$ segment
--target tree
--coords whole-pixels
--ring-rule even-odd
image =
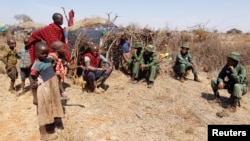
[[[28,15],[22,14],[17,14],[19,15],[15,15],[14,18],[22,23],[23,22],[33,21]]]

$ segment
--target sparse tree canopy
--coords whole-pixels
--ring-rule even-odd
[[[19,15],[15,15],[14,18],[22,23],[23,22],[33,21],[28,15],[22,14],[17,14]]]

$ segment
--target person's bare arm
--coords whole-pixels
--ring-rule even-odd
[[[31,85],[31,89],[36,89],[38,87],[38,83],[37,76],[31,75],[30,74],[31,82],[32,82]]]
[[[90,61],[86,61],[88,62],[85,62],[86,67],[88,70],[95,71],[104,71],[104,69],[102,68],[94,67],[90,65]]]

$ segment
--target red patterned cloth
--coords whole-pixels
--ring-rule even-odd
[[[48,44],[49,48],[49,52],[54,52],[52,48],[50,47],[53,42],[58,40],[64,42],[65,44],[65,49],[66,61],[69,62],[70,60],[70,52],[66,43],[65,42],[64,32],[62,28],[54,23],[52,23],[47,26],[43,28],[37,30],[32,33],[29,39],[29,44],[28,42],[30,57],[32,64],[33,64],[36,57],[35,52],[35,46],[36,42],[43,41],[44,41]]]
[[[69,17],[68,26],[72,26],[74,23],[74,19],[73,21],[74,15],[74,11],[72,10],[68,13]]]
[[[55,70],[56,74],[61,75],[59,76],[63,79],[65,75],[65,69],[62,62],[62,58],[61,60],[56,53],[49,53],[48,56],[52,56],[55,62],[56,62],[55,65]]]
[[[94,56],[90,53],[85,53],[82,58],[83,60],[85,57],[86,56],[90,58],[90,66],[96,67],[99,66],[100,60],[101,62],[100,55],[99,53],[96,57]]]

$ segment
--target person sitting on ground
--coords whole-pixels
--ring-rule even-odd
[[[133,45],[132,56],[130,60],[129,58],[128,64],[130,71],[131,69],[132,75],[131,73],[132,77],[131,75],[132,78],[131,81],[132,79],[132,83],[137,83],[139,79],[140,68],[140,64],[142,59],[143,54],[142,43],[140,42],[136,42],[134,46]]]
[[[70,64],[65,61],[65,56],[64,43],[61,41],[55,41],[51,44],[51,48],[55,51],[53,53],[49,53],[48,56],[48,57],[51,61],[55,71],[58,78],[59,85],[61,97],[66,100],[69,100],[68,96],[65,93],[64,87],[63,86],[65,74],[65,68],[68,68],[70,70],[80,68],[84,69],[87,67],[81,66],[74,66]]]
[[[130,50],[130,42],[126,36],[124,35],[122,35],[120,39],[119,46],[121,47],[123,58],[125,61],[126,63],[130,58],[131,57]]]
[[[25,82],[26,78],[29,78],[29,82],[31,83],[30,76],[31,66],[32,66],[29,52],[27,44],[28,44],[28,38],[25,38],[24,41],[24,47],[20,49],[19,53],[18,54],[19,58],[21,58],[19,66],[20,66],[20,70],[21,82],[22,92],[20,93],[24,94],[26,90],[25,87]]]
[[[83,66],[84,66],[88,69],[84,71],[83,76],[84,80],[86,81],[88,86],[91,91],[97,94],[103,93],[105,89],[106,91],[108,87],[109,86],[104,84],[110,75],[112,71],[113,66],[112,65],[104,56],[100,54],[99,50],[99,46],[95,44],[92,44],[90,47],[90,52],[84,53],[81,61]],[[102,90],[98,88],[101,87],[102,89]]]
[[[56,75],[50,60],[48,58],[49,48],[47,44],[43,42],[37,42],[35,45],[35,51],[37,58],[32,66],[30,75],[32,80],[32,84],[31,85],[32,89],[36,89],[37,91],[36,95],[34,95],[34,98],[33,103],[38,106],[37,107],[37,112],[39,128],[40,133],[41,137],[41,140],[55,140],[58,136],[54,133],[50,134],[46,128],[47,125],[50,125],[56,122],[56,119],[64,117],[64,114],[62,105],[60,97],[59,85],[58,84],[58,79]]]
[[[9,47],[9,48],[0,59],[5,65],[5,67],[7,74],[11,81],[10,80],[10,85],[8,90],[11,92],[14,92],[15,86],[15,82],[18,77],[18,72],[16,67],[17,63],[18,55],[16,48],[16,41],[13,37],[9,37],[8,39],[7,37],[7,44]]]
[[[145,48],[144,53],[143,51],[142,59],[140,64],[140,68],[142,71],[142,76],[143,74],[147,74],[149,75],[147,79],[148,86],[146,87],[150,88],[154,85],[154,81],[159,70],[160,69],[159,64],[159,60],[157,58],[157,54],[156,56],[155,50],[153,45],[147,45]]]
[[[176,78],[179,79],[180,82],[185,82],[183,81],[187,79],[185,78],[189,70],[192,70],[192,72],[194,76],[194,81],[201,82],[201,81],[198,77],[197,68],[194,62],[194,60],[190,53],[189,52],[189,48],[188,44],[183,44],[179,53],[177,54],[176,59],[175,65],[173,66],[173,70],[175,73]]]
[[[239,100],[241,99],[242,95],[246,94],[248,90],[247,83],[247,79],[246,70],[244,66],[240,64],[240,54],[237,52],[231,52],[227,57],[227,62],[220,72],[217,78],[213,78],[211,81],[211,86],[214,93],[214,101],[220,103],[221,103],[220,98],[219,91],[217,90],[223,89],[227,89],[229,93],[231,95],[228,101],[229,105],[229,109],[231,112],[235,112],[236,110],[237,104],[239,104]]]

